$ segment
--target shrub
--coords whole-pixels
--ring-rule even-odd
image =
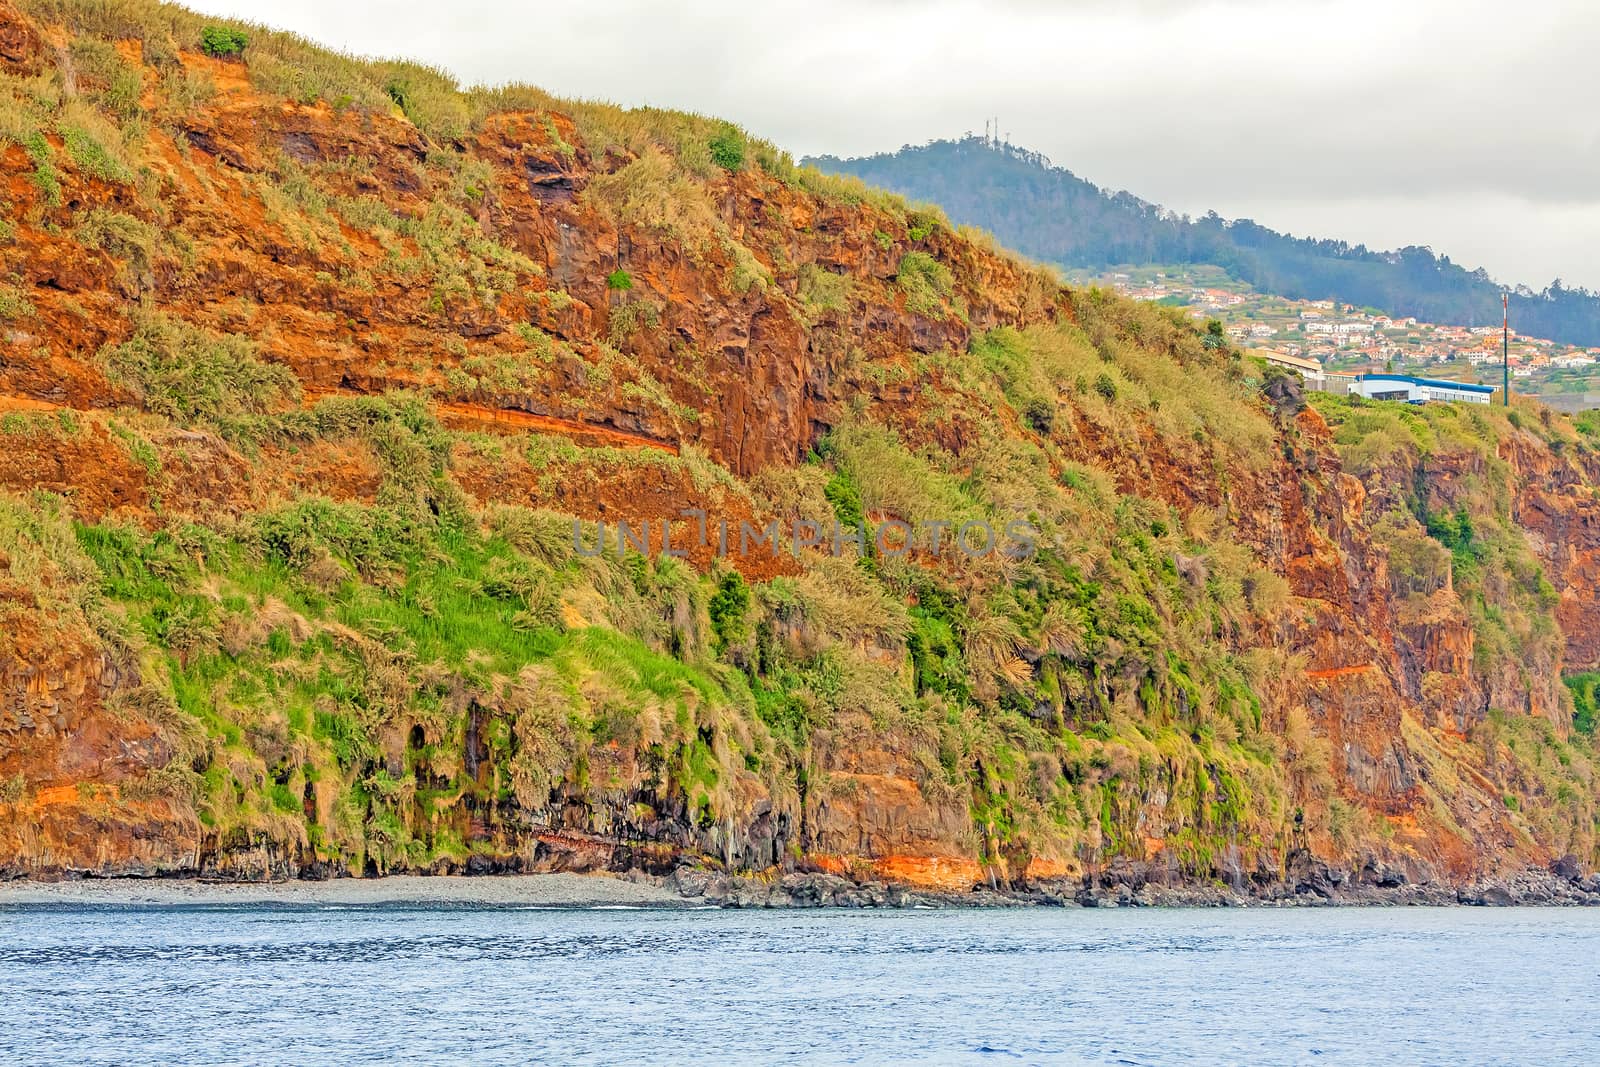
[[[686,252],[697,262],[706,251],[728,239],[727,225],[710,199],[704,183],[693,180],[663,148],[647,147],[638,158],[614,173],[595,176],[583,193],[583,198],[618,221],[652,231],[681,244]]]
[[[162,314],[145,317],[127,342],[103,348],[97,358],[111,382],[133,392],[145,409],[177,420],[194,421],[263,413],[299,398],[298,382],[287,368],[258,360],[254,344],[240,334],[218,335]]]
[[[908,228],[908,235],[912,241],[920,242],[936,231],[941,221],[941,217],[936,211],[924,209],[911,212],[907,214],[906,221]]]
[[[1474,542],[1475,533],[1471,518],[1466,508],[1462,505],[1453,513],[1427,515],[1426,525],[1429,535],[1454,553],[1469,552]]]
[[[641,328],[652,329],[659,324],[659,311],[653,304],[639,299],[619,305],[610,311],[608,326],[608,340],[612,346],[620,349],[629,338]]]
[[[1055,417],[1055,405],[1045,398],[1041,397],[1035,397],[1027,401],[1023,413],[1024,418],[1029,426],[1039,433],[1047,435],[1052,431]]]
[[[201,48],[204,53],[213,57],[230,57],[242,54],[248,43],[248,36],[241,30],[229,27],[207,26],[201,30]]]
[[[633,283],[630,273],[620,268],[611,273],[607,279],[607,285],[610,290],[624,291],[633,289]]]
[[[845,310],[848,305],[851,279],[848,275],[834,273],[812,264],[805,264],[799,269],[798,292],[804,305],[810,310],[817,313]]]
[[[35,310],[33,306],[21,292],[9,287],[0,287],[0,322],[6,322],[32,315]]]
[[[156,231],[152,226],[132,216],[99,208],[88,211],[76,232],[82,244],[101,249],[113,257],[127,262],[128,269],[141,280],[150,272],[156,241]]]
[[[906,294],[908,309],[918,313],[932,316],[942,311],[944,301],[953,292],[953,277],[949,269],[926,253],[914,250],[901,259],[896,280]]]
[[[108,149],[106,145],[95,133],[78,126],[63,126],[62,133],[65,147],[69,156],[78,167],[92,176],[108,182],[127,182],[132,180],[131,171]]]
[[[751,600],[749,587],[738,571],[730,570],[719,579],[716,593],[711,598],[708,605],[708,613],[715,637],[714,646],[719,653],[736,643],[747,628],[746,620]]]
[[[845,474],[835,474],[824,487],[824,497],[833,508],[837,519],[842,526],[848,529],[865,530],[865,521],[860,492]]]
[[[1578,732],[1587,736],[1593,736],[1600,721],[1600,699],[1597,699],[1597,688],[1600,688],[1600,673],[1583,673],[1570,676],[1564,679],[1573,696],[1574,706],[1573,726]]]
[[[1108,401],[1114,401],[1119,393],[1115,380],[1107,373],[1103,372],[1097,375],[1094,384],[1095,391]]]
[[[442,70],[419,63],[403,61],[388,61],[378,65],[377,73],[383,78],[384,92],[412,124],[426,135],[443,144],[465,136],[472,120],[455,79]]]
[[[725,125],[717,135],[710,140],[709,144],[712,160],[726,171],[737,171],[743,168],[747,149],[745,137],[736,127]]]
[[[59,174],[54,165],[54,155],[53,150],[42,132],[34,131],[25,140],[24,147],[30,159],[34,164],[34,169],[31,179],[40,192],[46,203],[52,206],[59,206],[62,201]]]

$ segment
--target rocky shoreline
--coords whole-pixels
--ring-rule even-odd
[[[1222,885],[1165,885],[1105,874],[1093,882],[1063,881],[1010,889],[978,888],[966,893],[925,890],[894,883],[860,882],[820,872],[768,876],[730,873],[685,866],[667,875],[576,873],[461,875],[393,875],[379,878],[234,882],[187,878],[86,876],[50,881],[19,879],[0,883],[0,906],[112,906],[157,907],[207,906],[358,907],[379,906],[582,907],[871,908],[1471,906],[1600,906],[1600,874],[1585,876],[1571,869],[1534,869],[1460,886],[1339,878],[1340,872],[1321,870],[1305,881],[1239,888]]]
[[[975,889],[968,893],[936,892],[887,883],[860,883],[828,874],[792,874],[773,880],[686,868],[659,880],[684,898],[725,907],[1110,907],[1512,906],[1600,906],[1600,876],[1535,868],[1459,886],[1432,883],[1376,882],[1337,877],[1341,872],[1318,871],[1313,880],[1238,888],[1224,885],[1162,884],[1106,876],[1087,885],[1082,881],[1060,881],[1013,889]]]

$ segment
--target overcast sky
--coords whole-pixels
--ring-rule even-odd
[[[267,22],[356,53],[413,57],[445,67],[467,82],[527,81],[563,95],[694,110],[732,119],[794,153],[854,155],[983,129],[984,116],[999,115],[1001,132],[1087,178],[1195,215],[1210,209],[1302,235],[1337,237],[1384,248],[1419,243],[1503,280],[1541,286],[1555,278],[1600,289],[1600,5],[1591,0],[967,0],[925,4],[901,0],[733,0],[694,4],[655,0],[588,0],[555,4],[469,0],[427,5],[391,0],[189,0],[196,9]]]

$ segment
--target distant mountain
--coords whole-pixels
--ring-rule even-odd
[[[1383,252],[1335,240],[1302,239],[1284,235],[1246,219],[1230,221],[1212,213],[1198,219],[1175,214],[1129,193],[1104,190],[1034,152],[972,136],[959,140],[942,140],[863,158],[816,157],[804,161],[826,172],[849,174],[917,200],[940,204],[954,221],[990,230],[1004,243],[1032,257],[1066,267],[1101,268],[1123,264],[1213,264],[1262,291],[1297,299],[1333,299],[1436,322],[1472,326],[1500,322],[1502,287],[1483,270],[1470,271],[1423,246]],[[1600,345],[1600,294],[1565,287],[1558,280],[1541,292],[1518,286],[1512,292],[1512,318],[1519,332],[1580,345]]]

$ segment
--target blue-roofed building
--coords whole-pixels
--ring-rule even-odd
[[[1379,400],[1390,400],[1418,404],[1434,401],[1457,401],[1489,405],[1495,392],[1494,387],[1469,383],[1391,374],[1362,374],[1348,385],[1349,394]]]

